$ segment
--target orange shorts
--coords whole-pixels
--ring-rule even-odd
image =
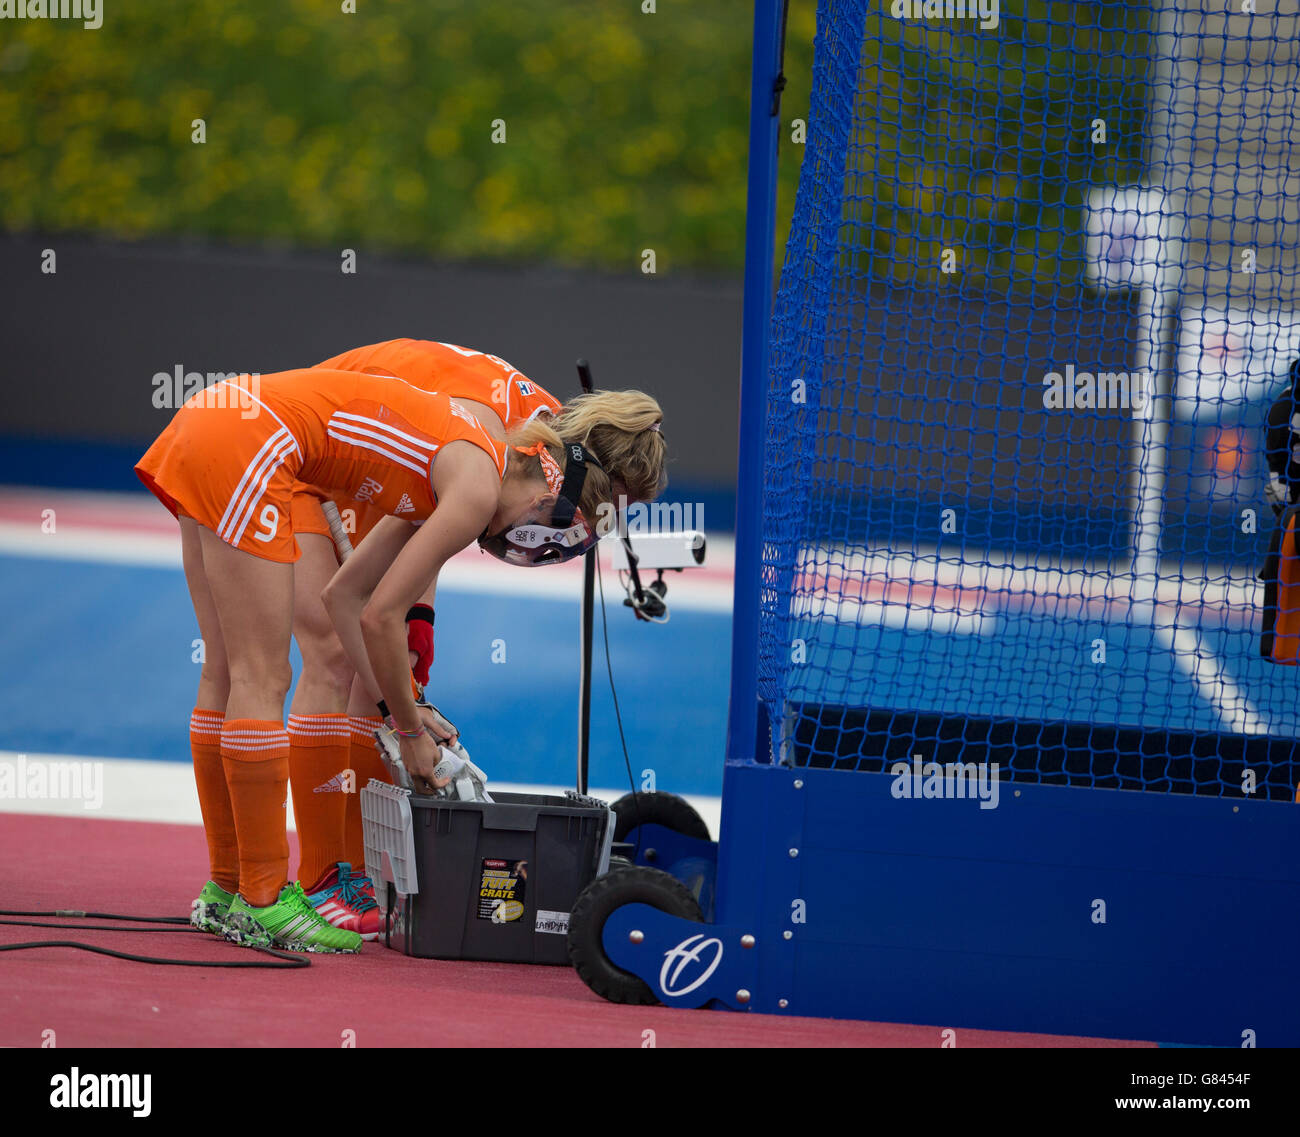
[[[285,563],[297,561],[300,552],[292,530],[291,495],[302,460],[301,446],[286,426],[264,406],[250,415],[248,405],[240,405],[236,386],[219,382],[185,403],[135,467],[137,475],[174,515],[185,514],[216,533],[226,543],[266,560]]]
[[[333,539],[330,527],[322,509],[323,501],[333,501],[340,513],[340,517],[354,547],[372,530],[384,514],[372,505],[343,498],[330,497],[302,482],[295,482],[290,506],[294,535],[316,534]]]
[[[303,483],[295,481],[291,499],[291,518],[293,530],[296,536],[312,534],[330,537],[331,531],[322,509],[322,502],[327,499],[322,497],[319,492],[311,490]]]

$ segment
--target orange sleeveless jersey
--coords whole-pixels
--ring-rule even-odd
[[[464,347],[427,340],[397,339],[352,349],[316,365],[319,369],[352,371],[398,377],[426,391],[436,391],[451,397],[476,401],[494,409],[507,432],[542,412],[557,413],[561,404],[552,395],[499,357]],[[329,537],[330,531],[321,508],[322,493],[303,484],[296,486],[292,506],[295,533],[314,533]],[[352,535],[353,544],[358,543],[383,516],[377,509],[331,495]]]
[[[437,508],[429,474],[439,449],[453,441],[468,441],[492,456],[499,478],[505,474],[505,447],[445,394],[424,391],[398,378],[356,372],[304,369],[255,377],[244,376],[213,385],[189,399],[136,466],[138,476],[172,512],[188,515],[218,534],[227,543],[270,561],[291,562],[300,555],[293,529],[291,503],[296,483],[306,482],[343,501],[369,505],[380,516],[390,514],[419,523]]]
[[[558,412],[561,404],[549,392],[530,380],[506,361],[496,356],[455,345],[425,340],[397,339],[353,349],[318,364],[319,368],[365,372],[397,376],[425,390],[438,391],[453,397],[473,400],[492,407],[508,431],[543,411]]]

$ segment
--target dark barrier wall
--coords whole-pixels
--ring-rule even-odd
[[[599,385],[642,387],[661,399],[672,458],[669,498],[707,503],[708,529],[731,527],[736,462],[741,290],[735,280],[384,260],[357,250],[355,274],[341,272],[342,255],[162,243],[127,245],[82,238],[0,236],[0,356],[5,394],[0,431],[0,482],[128,488],[136,485],[129,466],[173,413],[154,406],[156,373],[270,371],[313,364],[350,346],[401,336],[441,339],[499,354],[562,398],[578,391],[574,360],[586,355]],[[1131,314],[1122,300],[1089,296],[1014,304],[995,294],[870,293],[843,330],[860,365],[858,410],[872,409],[873,437],[827,439],[828,457],[844,449],[844,481],[880,500],[940,497],[954,483],[997,497],[1015,488],[1022,507],[1077,529],[1101,503],[1124,501],[1128,461],[1126,412],[1046,416],[1041,411],[1042,373],[1071,361],[1082,367],[1123,369],[1113,352],[1131,337]],[[1124,509],[1086,540],[1100,549],[1123,535]],[[1070,453],[1089,453],[1094,473],[1086,485],[1070,480]],[[56,273],[41,272],[45,249],[54,250]]]
[[[109,444],[76,448],[88,454],[125,454],[154,438],[173,411],[155,408],[153,376],[160,372],[269,372],[313,364],[351,346],[402,336],[443,340],[499,354],[561,398],[578,392],[575,358],[588,357],[598,386],[644,388],[661,400],[672,457],[671,478],[680,489],[731,491],[735,480],[741,295],[739,281],[647,276],[610,276],[543,268],[513,268],[380,260],[358,249],[355,274],[341,272],[341,255],[162,244],[126,245],[63,237],[0,237],[0,364],[5,395],[0,442],[10,453],[0,472],[2,481],[41,481],[41,475],[21,476],[33,440]],[[44,249],[54,250],[56,273],[41,272]],[[81,464],[92,472],[73,480],[93,483],[93,462]],[[118,486],[122,480],[106,475],[100,484]]]

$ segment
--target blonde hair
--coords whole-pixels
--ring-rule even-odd
[[[563,470],[567,467],[566,443],[579,442],[593,454],[601,467],[590,467],[578,506],[586,517],[595,520],[602,504],[616,505],[611,481],[621,482],[630,502],[654,500],[666,486],[666,443],[659,429],[664,412],[654,398],[644,392],[628,390],[587,393],[567,401],[553,417],[537,416],[509,433],[506,442],[513,447],[528,447],[542,441]],[[543,477],[539,458],[514,453],[511,460],[522,460],[524,473],[539,478]]]

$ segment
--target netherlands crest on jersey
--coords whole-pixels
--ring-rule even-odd
[[[517,381],[517,388],[522,396],[529,396],[533,394],[535,389],[531,382],[523,380]]]

